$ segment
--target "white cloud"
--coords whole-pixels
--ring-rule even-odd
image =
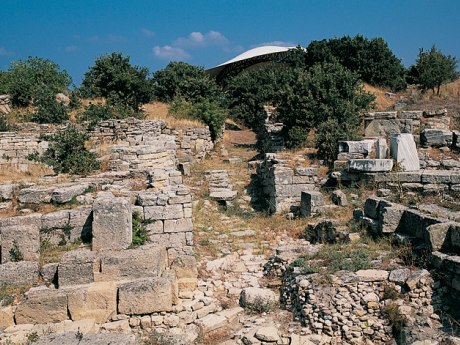
[[[184,48],[191,48],[213,46],[227,46],[230,42],[224,35],[219,32],[215,31],[210,31],[206,33],[196,32],[192,32],[186,37],[181,37],[175,40],[172,44],[174,46]]]
[[[0,56],[9,56],[14,54],[14,52],[12,51],[10,51],[3,47],[0,47]]]
[[[178,47],[174,47],[167,45],[163,46],[156,46],[153,48],[153,52],[155,56],[161,59],[172,60],[182,59],[186,59],[190,57],[190,55],[183,49]]]
[[[157,34],[155,32],[150,30],[146,28],[142,28],[141,31],[144,36],[149,37],[153,37]]]
[[[287,41],[272,41],[270,42],[266,42],[258,44],[251,46],[251,48],[261,47],[264,46],[275,46],[290,47],[298,46],[295,43]]]

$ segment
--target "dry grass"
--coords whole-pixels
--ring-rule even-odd
[[[390,96],[385,93],[389,92],[389,91],[382,88],[370,85],[365,83],[364,86],[364,90],[367,92],[374,94],[376,97],[376,101],[375,99],[376,104],[375,111],[382,111],[390,109],[392,109],[396,102],[399,98],[400,94],[397,94]]]
[[[14,166],[13,165],[3,164],[0,165],[0,183],[16,182],[34,182],[38,180],[38,178],[48,175],[53,174],[52,168],[39,164],[35,164],[31,163],[29,166],[29,170],[25,172]]]
[[[79,243],[74,243],[61,246],[56,246],[42,247],[40,255],[40,260],[39,258],[40,265],[44,265],[50,263],[55,263],[59,262],[64,254],[69,251],[74,250],[78,248],[82,248],[89,247],[88,245],[83,245]]]
[[[197,127],[202,128],[206,126],[203,123],[197,120],[182,118],[172,115],[169,111],[169,105],[165,103],[159,102],[151,102],[143,105],[142,110],[144,111],[145,119],[154,120],[164,120],[168,127],[173,128],[180,128]]]

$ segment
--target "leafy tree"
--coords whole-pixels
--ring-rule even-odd
[[[65,70],[61,71],[59,66],[55,63],[49,60],[36,57],[30,57],[26,60],[22,60],[14,61],[6,73],[2,73],[0,80],[0,87],[2,91],[11,95],[13,104],[23,106],[36,103],[38,98],[45,92],[54,95],[57,93],[67,91],[72,81],[70,77]]]
[[[85,175],[99,168],[99,164],[94,153],[87,150],[85,146],[85,141],[89,139],[89,136],[73,125],[67,125],[65,129],[53,135],[43,137],[50,142],[47,150],[40,156],[38,154],[34,154],[28,157],[29,159],[38,161],[44,163],[53,167],[55,173],[60,173],[81,174]]]
[[[40,93],[37,97],[36,103],[38,104],[37,110],[33,113],[31,118],[33,122],[42,123],[48,123],[59,124],[67,120],[70,118],[67,111],[67,107],[63,104],[57,101],[54,94],[45,91]]]
[[[308,70],[300,69],[294,69],[290,75],[290,79],[280,91],[281,99],[278,108],[279,119],[284,123],[286,142],[292,147],[302,146],[305,142],[308,131],[314,128],[320,129],[321,125],[326,129],[324,123],[335,124],[341,129],[333,136],[320,136],[317,140],[317,147],[331,147],[336,144],[336,139],[351,139],[357,134],[361,120],[361,114],[369,108],[375,96],[363,91],[361,83],[356,75],[337,63],[324,63],[315,65]],[[321,149],[320,154],[329,152],[325,149]],[[332,158],[330,154],[325,154],[324,158]]]
[[[357,73],[360,78],[371,84],[390,88],[396,91],[406,88],[405,75],[405,70],[400,60],[396,57],[382,38],[374,38],[370,40],[360,35],[354,37],[346,36],[339,38],[335,38],[327,40],[316,41],[312,41],[307,48],[306,62],[307,66],[312,66],[317,63],[338,61],[340,64]]]
[[[170,62],[165,68],[154,73],[153,81],[153,88],[154,96],[157,100],[165,102],[171,102],[176,98],[181,98],[191,102],[199,102],[205,99],[211,100],[215,100],[219,99],[220,91],[214,79],[211,78],[202,67],[193,66],[184,62]]]
[[[84,97],[105,97],[109,105],[120,105],[128,107],[134,110],[138,110],[141,105],[150,101],[150,96],[151,92],[150,83],[147,79],[149,73],[147,68],[143,67],[131,66],[129,57],[125,57],[120,53],[113,52],[111,55],[103,55],[96,59],[94,66],[90,67],[89,71],[85,73],[80,90]]]
[[[456,79],[459,75],[457,68],[458,60],[453,56],[444,54],[434,46],[428,51],[420,50],[415,66],[416,67],[411,67],[409,76],[420,85],[420,87],[424,90],[432,89],[434,94],[436,87],[438,96],[440,92],[440,86],[445,83]]]

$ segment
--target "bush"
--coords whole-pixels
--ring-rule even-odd
[[[68,125],[65,129],[53,135],[43,137],[50,142],[47,150],[40,157],[36,154],[29,156],[29,159],[36,160],[53,167],[55,173],[60,173],[81,174],[85,175],[99,168],[99,164],[94,153],[88,151],[85,147],[85,141],[89,139],[88,135],[80,131],[73,125]]]
[[[14,262],[18,262],[24,260],[24,258],[23,254],[20,250],[19,246],[16,240],[13,240],[12,247],[9,252],[9,256],[11,261]]]
[[[69,120],[69,116],[67,112],[67,107],[61,103],[56,100],[54,94],[48,93],[41,93],[36,101],[38,106],[37,110],[33,113],[31,118],[33,122],[41,123],[45,123],[60,124],[65,121]]]
[[[10,126],[5,115],[1,114],[0,115],[0,132],[6,132],[10,130]]]
[[[130,57],[123,57],[121,53],[115,52],[109,55],[103,55],[95,60],[95,65],[91,67],[89,71],[85,73],[80,90],[81,94],[85,97],[105,97],[109,105],[120,105],[138,111],[141,105],[150,101],[151,93],[151,85],[147,77],[149,73],[147,68],[142,68],[130,65]]]
[[[30,57],[26,60],[13,61],[7,72],[0,77],[0,88],[4,92],[10,94],[13,105],[26,106],[30,104],[35,104],[36,101],[44,91],[54,96],[56,93],[63,92],[67,90],[72,81],[70,77],[65,70],[61,71],[59,66],[53,62],[49,60],[36,57]]]

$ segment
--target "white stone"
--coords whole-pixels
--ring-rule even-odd
[[[398,134],[393,134],[391,137],[390,150],[390,154],[392,158],[396,160],[400,167],[405,171],[416,171],[420,170],[420,163],[416,146],[413,135],[409,133],[400,133]]]

